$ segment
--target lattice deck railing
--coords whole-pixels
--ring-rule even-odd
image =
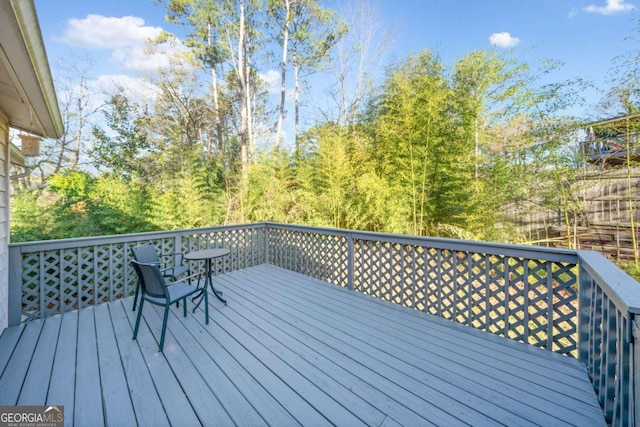
[[[131,247],[146,242],[154,243],[161,254],[224,246],[231,248],[231,255],[217,263],[216,272],[225,272],[267,262],[372,296],[509,338],[578,358],[586,364],[607,419],[613,425],[632,425],[639,415],[640,357],[638,320],[640,316],[640,286],[598,253],[464,241],[262,223],[249,225],[18,244],[10,245],[9,320],[11,324],[129,296],[135,290],[135,276],[129,264]]]
[[[565,354],[577,355],[577,257],[576,252],[450,240],[307,228],[280,225],[269,227],[269,262],[273,264],[386,300],[483,330]]]
[[[132,295],[135,289],[137,279],[130,264],[131,258],[130,248],[145,243],[153,243],[160,254],[184,253],[192,250],[224,246],[232,249],[230,256],[218,261],[216,272],[230,271],[264,263],[266,251],[265,227],[252,226],[218,227],[214,228],[155,233],[149,233],[16,244],[10,245],[9,252],[10,258],[9,325],[37,318],[114,300]],[[192,263],[192,274],[196,274],[204,268],[200,263]]]
[[[269,262],[293,270],[351,289],[470,326],[564,354],[575,356],[585,363],[608,424],[618,426],[640,425],[640,285],[601,255],[595,252],[562,250],[444,239],[424,238],[268,224]]]

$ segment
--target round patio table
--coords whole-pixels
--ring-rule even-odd
[[[213,261],[217,258],[225,256],[229,254],[230,250],[226,248],[212,248],[210,249],[204,249],[191,252],[184,254],[184,259],[191,261],[205,261],[206,270],[205,277],[205,282],[202,291],[202,296],[203,296],[193,309],[194,312],[206,297],[208,288],[212,289],[215,296],[227,306],[227,301],[221,297],[222,292],[215,289],[211,278]]]

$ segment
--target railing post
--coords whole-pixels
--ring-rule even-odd
[[[264,226],[264,247],[265,259],[265,263],[270,263],[269,250],[270,245],[269,236],[269,227],[267,223],[265,223]]]
[[[15,247],[9,246],[9,253],[8,300],[8,326],[14,326],[21,323],[22,309],[22,265],[21,252],[19,247]]]
[[[584,270],[581,262],[579,265],[579,289],[578,293],[579,297],[578,314],[578,360],[587,365],[588,361],[589,351],[590,323],[590,312],[592,292],[592,283],[589,275]]]
[[[353,291],[354,287],[354,268],[355,264],[354,255],[354,249],[353,234],[348,232],[347,237],[347,288]]]
[[[181,233],[177,233],[174,237],[174,252],[179,252],[184,253],[186,252],[182,246],[182,235]],[[175,262],[175,256],[174,258],[174,264]]]
[[[630,394],[629,399],[630,403],[629,418],[629,425],[640,425],[640,317],[633,314],[631,314],[629,319],[632,327],[632,333],[630,343],[630,351],[631,355],[630,359],[630,370],[632,377],[629,382]]]

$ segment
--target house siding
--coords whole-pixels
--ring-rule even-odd
[[[8,260],[9,228],[9,203],[8,198],[9,172],[9,164],[8,125],[6,120],[0,113],[0,334],[8,325]]]

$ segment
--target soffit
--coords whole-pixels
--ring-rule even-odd
[[[64,131],[47,58],[43,43],[33,0],[0,0],[0,108],[8,118],[10,126],[38,135],[51,138],[59,138]]]

